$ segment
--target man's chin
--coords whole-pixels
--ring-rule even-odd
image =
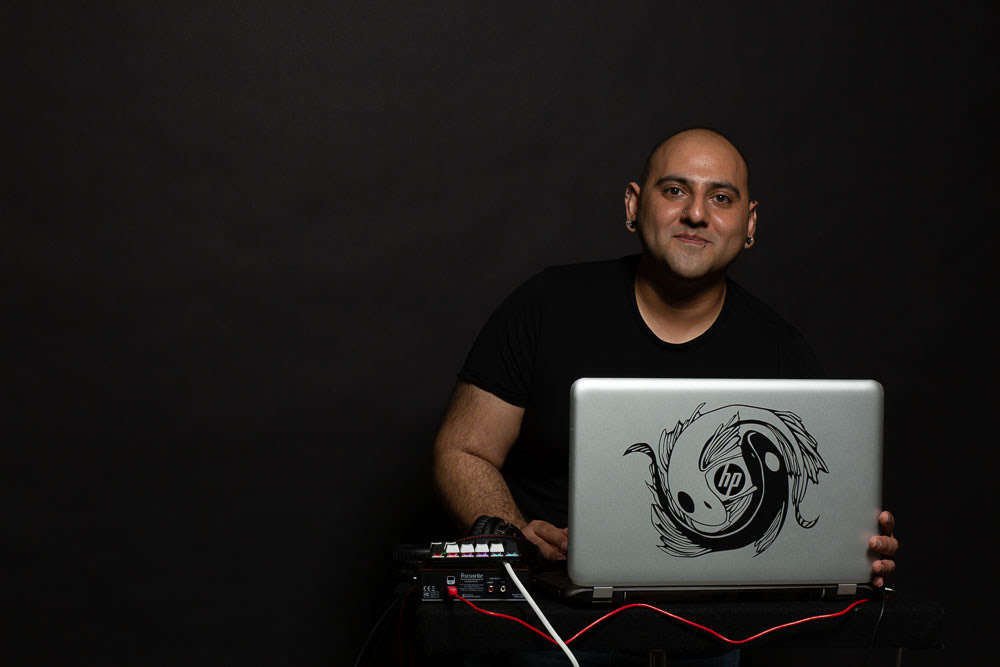
[[[726,271],[704,263],[696,263],[681,261],[677,261],[673,258],[659,258],[650,256],[648,265],[652,270],[651,278],[655,281],[665,280],[686,292],[697,291],[713,287],[725,279]]]
[[[687,258],[680,260],[672,258],[666,258],[662,265],[668,275],[680,282],[690,283],[694,284],[709,281],[714,281],[720,272],[716,270],[706,262],[699,262],[685,261]]]

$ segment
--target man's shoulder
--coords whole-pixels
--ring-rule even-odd
[[[589,304],[607,303],[608,298],[615,300],[621,291],[621,286],[632,278],[639,256],[625,256],[615,259],[550,265],[538,271],[519,284],[503,301],[498,309],[497,313],[530,313],[536,315],[546,313],[560,313],[568,309],[575,312],[586,310]]]
[[[730,278],[727,282],[727,289],[733,297],[733,302],[742,315],[755,319],[765,325],[781,331],[789,335],[797,336],[801,333],[788,321],[767,303]]]
[[[593,282],[603,283],[634,274],[638,261],[639,255],[630,255],[612,259],[591,261],[552,265],[547,267],[535,275],[531,280],[538,280],[559,286],[576,286]]]
[[[730,280],[728,284],[729,293],[734,295],[733,301],[735,314],[727,325],[731,331],[765,358],[769,357],[763,352],[770,347],[777,352],[773,357],[777,366],[770,370],[778,377],[821,378],[827,376],[823,366],[799,329],[766,303],[749,292],[741,286]]]
[[[562,316],[570,314],[577,316],[587,313],[605,312],[609,308],[623,301],[622,295],[626,293],[625,287],[634,279],[638,256],[626,256],[615,259],[551,265],[537,272],[524,281],[508,295],[499,308],[500,312],[528,314],[535,316]]]

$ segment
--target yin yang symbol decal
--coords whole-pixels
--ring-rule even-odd
[[[818,450],[818,444],[797,415],[791,412],[745,405],[728,405],[702,413],[703,402],[688,419],[662,431],[656,452],[648,443],[634,443],[623,454],[642,453],[650,458],[648,489],[652,492],[651,521],[660,538],[659,548],[673,556],[694,557],[711,552],[739,549],[752,544],[756,557],[774,542],[783,526],[790,505],[799,527],[809,530],[819,518],[804,519],[800,506],[811,484],[818,484],[820,472],[829,473],[828,468]]]

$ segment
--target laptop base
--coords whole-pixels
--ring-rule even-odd
[[[568,603],[585,605],[606,603],[712,601],[726,602],[789,601],[877,598],[881,592],[870,586],[858,584],[750,586],[726,586],[722,587],[700,586],[670,586],[654,587],[632,586],[585,586],[574,584],[564,569],[552,569],[535,572],[532,577],[533,589]]]

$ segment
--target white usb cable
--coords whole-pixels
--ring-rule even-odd
[[[504,561],[504,565],[510,577],[521,593],[525,598],[548,631],[550,635],[557,643],[567,656],[574,667],[579,667],[579,663],[568,647],[559,636],[553,628],[545,616],[516,575],[513,569],[509,563]]]

